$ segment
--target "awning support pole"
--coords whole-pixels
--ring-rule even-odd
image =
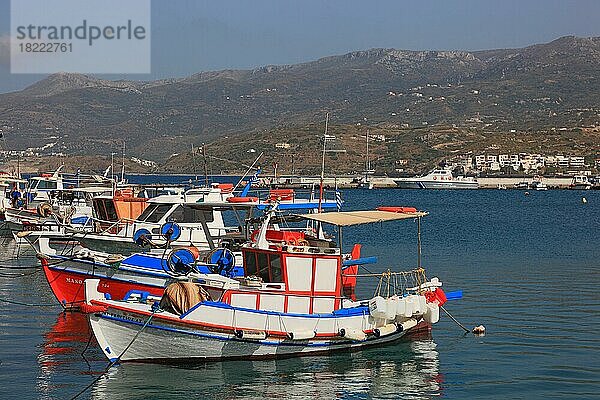
[[[421,217],[417,217],[418,235],[418,268],[421,268]]]

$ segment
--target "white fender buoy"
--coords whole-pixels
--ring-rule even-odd
[[[406,310],[406,299],[404,298],[399,298],[396,304],[396,313],[397,317],[405,317],[410,318],[412,315],[412,308],[408,311],[410,311],[410,315],[407,315]]]
[[[405,331],[414,327],[417,325],[417,320],[413,318],[403,322],[400,324],[399,325],[402,329],[402,331]]]
[[[288,337],[292,340],[305,340],[314,338],[316,336],[316,332],[314,331],[298,331],[294,332],[289,332],[287,333]]]
[[[386,308],[387,306],[386,315],[386,319],[389,320],[394,320],[396,316],[397,310],[397,305],[399,301],[399,300],[398,296],[393,296],[389,298],[388,298],[386,302]]]
[[[351,329],[342,328],[338,331],[339,336],[352,340],[357,341],[362,341],[366,340],[366,334],[362,331],[361,330]]]
[[[375,336],[376,337],[381,337],[389,335],[394,333],[398,331],[398,327],[396,324],[392,323],[391,324],[387,324],[383,326],[374,329],[373,332]]]

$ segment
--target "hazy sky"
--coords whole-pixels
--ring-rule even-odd
[[[600,0],[460,0],[418,1],[400,0],[364,1],[344,0],[306,0],[300,1],[278,0],[216,0],[212,1],[176,0],[152,0],[152,74],[131,76],[107,76],[111,78],[148,79],[185,76],[199,71],[232,68],[249,68],[269,64],[287,64],[313,60],[325,56],[378,47],[418,50],[469,50],[518,47],[550,41],[565,35],[588,36],[600,36]],[[10,0],[0,0],[0,92],[18,90],[43,77],[39,75],[10,75],[5,43],[10,27],[9,13]]]

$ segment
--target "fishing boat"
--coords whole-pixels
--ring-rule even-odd
[[[115,183],[113,179],[107,177],[105,172],[104,176],[96,175],[88,175],[79,173],[73,174],[61,173],[62,166],[51,173],[43,173],[38,176],[34,176],[29,179],[29,184],[24,195],[27,201],[28,208],[35,208],[42,203],[52,203],[57,201],[61,201],[63,196],[68,200],[70,196],[67,189],[96,188],[102,188],[102,191],[111,191]]]
[[[96,210],[96,218],[92,219],[94,232],[73,232],[72,236],[85,247],[91,250],[128,255],[140,251],[142,247],[158,247],[166,243],[160,228],[168,222],[176,222],[178,230],[177,237],[171,237],[170,246],[195,246],[201,249],[208,249],[205,231],[198,227],[205,225],[209,228],[211,235],[216,236],[222,235],[225,228],[224,222],[220,213],[214,209],[218,204],[227,205],[227,198],[233,196],[230,190],[216,184],[211,187],[192,189],[180,194],[169,194],[143,200],[143,208],[140,213],[122,212],[137,204],[133,200],[125,204],[116,204],[109,198],[98,197],[94,201],[94,206]],[[216,206],[199,210],[190,206],[196,203],[212,204]]]
[[[444,169],[434,169],[434,170],[423,176],[408,178],[401,178],[393,179],[399,188],[408,189],[479,189],[479,184],[476,178],[471,177],[459,176],[455,177],[450,170]]]
[[[249,243],[242,247],[244,276],[226,281],[228,287],[214,297],[201,281],[191,279],[169,285],[161,299],[153,299],[149,293],[131,293],[124,299],[112,300],[98,291],[99,279],[85,280],[86,305],[97,310],[90,318],[90,325],[102,351],[110,361],[178,362],[286,357],[356,350],[370,346],[389,344],[410,333],[422,329],[429,330],[439,319],[439,308],[447,299],[437,278],[427,279],[424,269],[420,267],[405,271],[364,274],[379,279],[375,296],[359,301],[355,297],[359,266],[375,262],[375,257],[361,257],[359,244],[354,245],[351,254],[343,254],[341,227],[400,220],[418,220],[418,244],[420,240],[420,219],[428,214],[411,208],[388,208],[384,209],[295,215],[299,219],[332,225],[338,229],[338,246],[331,241],[316,240],[300,234],[294,237],[271,235],[273,212],[268,213],[254,242]]]
[[[20,206],[23,201],[21,191],[24,187],[27,181],[23,180],[4,171],[0,171],[0,237],[12,237],[12,233],[10,228],[6,222],[6,210]],[[13,194],[18,193],[16,196]]]
[[[591,189],[593,185],[590,181],[587,176],[583,175],[577,175],[573,176],[572,180],[569,186],[569,189],[576,190],[587,190]]]
[[[523,180],[514,184],[514,188],[517,189],[521,190],[525,190],[529,189],[530,184],[527,180]]]
[[[92,202],[94,198],[111,192],[112,188],[98,187],[83,187],[79,188],[57,190],[50,194],[50,202],[44,202],[37,205],[34,209],[9,207],[5,212],[6,226],[11,232],[16,241],[21,241],[21,232],[30,232],[35,237],[48,237],[55,243],[63,243],[74,240],[70,236],[69,231],[91,232],[94,227],[90,223],[94,213]]]
[[[72,237],[90,250],[128,255],[138,252],[144,247],[162,247],[167,243],[160,228],[171,222],[176,222],[178,230],[177,237],[171,236],[169,243],[169,247],[184,246],[194,246],[201,251],[211,250],[209,238],[223,237],[239,230],[244,223],[239,214],[235,214],[235,218],[225,222],[221,210],[232,210],[236,208],[245,209],[249,206],[258,210],[264,210],[277,198],[280,203],[280,210],[304,208],[319,208],[319,202],[313,198],[301,198],[292,189],[271,189],[263,199],[248,195],[245,190],[237,195],[233,193],[233,185],[215,183],[208,187],[191,189],[176,195],[161,195],[148,200],[142,213],[135,216],[119,217],[119,212],[110,198],[96,198],[93,203],[98,217],[92,220],[95,228],[95,232],[73,232]],[[334,199],[321,201],[321,208],[332,209],[338,207]],[[226,222],[235,225],[226,227]],[[199,208],[198,202],[205,206]]]
[[[543,178],[540,176],[535,176],[533,180],[530,185],[531,189],[538,191],[544,191],[548,190],[548,186],[543,182]]]
[[[83,280],[95,277],[101,278],[101,291],[115,298],[121,298],[130,290],[143,290],[159,296],[172,279],[179,279],[183,272],[189,273],[190,269],[179,264],[182,259],[194,264],[193,271],[202,274],[218,272],[230,277],[243,276],[242,261],[240,245],[249,240],[254,240],[258,232],[254,227],[258,220],[252,216],[258,210],[264,210],[265,204],[249,200],[181,203],[192,212],[204,215],[213,214],[213,220],[220,220],[220,228],[207,223],[190,224],[189,228],[199,232],[203,240],[198,247],[186,240],[179,241],[184,231],[180,222],[167,221],[156,229],[160,234],[146,238],[139,234],[130,240],[137,251],[129,255],[116,254],[79,247],[58,250],[49,245],[49,238],[32,234],[23,235],[37,254],[51,289],[60,304],[69,309],[80,309],[84,299]],[[318,206],[318,202],[289,199],[281,200],[283,191],[270,192],[277,197],[278,213],[301,212],[311,212]],[[308,235],[325,240],[324,232],[308,223],[304,228]],[[278,235],[289,236],[298,232],[278,233],[285,230],[276,223],[268,238]],[[321,202],[323,209],[330,209],[339,205],[330,200]],[[239,221],[235,227],[225,228],[223,224],[225,220]],[[143,249],[139,244],[151,243]]]

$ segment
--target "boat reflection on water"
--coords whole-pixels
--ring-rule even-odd
[[[40,345],[40,352],[37,359],[40,370],[37,386],[41,393],[51,397],[60,392],[61,388],[71,387],[74,392],[79,386],[85,386],[85,382],[92,379],[95,374],[81,355],[87,347],[86,358],[91,361],[102,360],[102,356],[97,347],[95,340],[91,334],[86,315],[78,312],[62,312],[56,317],[56,321],[49,331],[43,335],[43,341]],[[97,369],[97,365],[103,365],[96,362],[92,369]],[[66,383],[65,376],[73,375]]]
[[[130,363],[113,368],[106,376],[93,386],[92,399],[162,397],[187,399],[199,397],[222,399],[293,398],[421,398],[442,395],[442,376],[439,372],[439,361],[435,343],[427,332],[418,336],[403,340],[392,346],[369,349],[353,353],[336,354],[326,357],[304,357],[265,361],[235,361],[203,364],[195,366],[167,366]]]
[[[70,361],[73,354],[81,354],[90,337],[90,328],[85,314],[74,312],[62,312],[58,316],[56,321],[51,330],[44,335],[43,350],[38,358],[38,362],[43,372],[54,368]]]
[[[391,346],[367,349],[353,353],[341,353],[320,357],[302,357],[287,359],[263,361],[239,361],[219,362],[180,366],[131,363],[113,367],[91,388],[91,399],[163,398],[188,400],[200,396],[213,399],[299,398],[355,398],[425,398],[442,395],[442,382],[436,345],[427,330],[402,340]],[[74,394],[96,378],[107,365],[94,339],[85,353],[92,366],[88,365],[81,356],[91,335],[85,313],[65,312],[59,314],[51,330],[45,334],[38,360],[39,369],[38,391],[49,397],[65,391]]]

